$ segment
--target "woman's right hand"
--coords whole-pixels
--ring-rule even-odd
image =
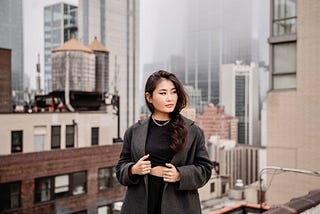
[[[150,154],[146,155],[142,157],[138,160],[136,164],[134,164],[131,168],[131,174],[134,175],[136,174],[141,175],[149,174],[151,170],[151,163],[148,159],[149,155]]]

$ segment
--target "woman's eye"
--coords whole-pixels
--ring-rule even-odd
[[[176,91],[172,91],[173,95],[174,94],[178,93]]]
[[[162,95],[166,95],[166,93],[165,92],[161,92],[158,94]]]

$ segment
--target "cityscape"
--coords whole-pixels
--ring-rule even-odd
[[[182,115],[194,121],[204,132],[205,142],[213,167],[211,179],[198,190],[203,214],[235,213],[320,213],[320,147],[319,143],[320,137],[320,76],[318,63],[320,54],[320,1],[315,0],[94,0],[1,0],[0,6],[0,213],[116,214],[120,213],[126,190],[117,180],[115,167],[119,159],[125,131],[132,125],[151,116],[144,99],[144,86],[149,75],[158,70],[164,70],[174,73],[182,83],[188,95],[188,105],[181,111]]]

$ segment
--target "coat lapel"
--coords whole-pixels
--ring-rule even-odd
[[[134,131],[133,136],[132,142],[134,142],[136,155],[140,158],[145,155],[145,148],[147,136],[148,129],[149,119],[147,119],[140,122],[140,126],[136,127]]]
[[[134,147],[134,151],[137,158],[138,159],[145,155],[145,148],[147,136],[148,129],[149,119],[147,119],[140,122],[138,127],[136,127],[133,133],[133,137],[132,141],[135,146]],[[146,175],[144,176],[143,176],[145,187],[146,192],[146,196],[148,196],[148,176]]]

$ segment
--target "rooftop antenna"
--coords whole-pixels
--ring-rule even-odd
[[[36,93],[39,94],[41,93],[41,86],[40,71],[40,55],[38,52],[38,63],[36,65],[36,73],[37,71],[36,78]]]

